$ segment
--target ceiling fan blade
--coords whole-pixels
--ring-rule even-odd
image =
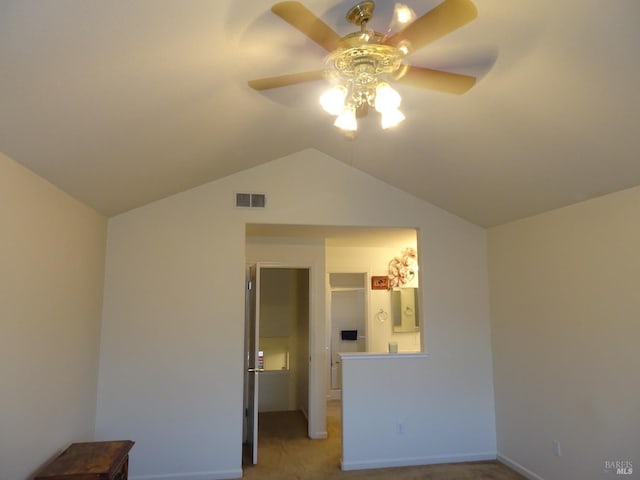
[[[310,81],[325,80],[324,71],[319,70],[313,71],[301,72],[272,77],[251,80],[247,83],[250,87],[256,90],[263,90],[282,87]]]
[[[328,51],[332,51],[337,47],[340,36],[312,12],[299,2],[295,1],[278,2],[272,6],[272,12],[279,16],[288,23],[300,31],[316,43]]]
[[[451,32],[471,21],[477,17],[477,10],[474,4],[469,0],[445,0],[445,1],[411,23],[404,29],[387,39],[386,43],[390,45],[396,46],[401,42],[407,42],[410,51],[415,51]]]
[[[458,94],[462,94],[468,91],[476,83],[476,78],[472,76],[437,70],[420,67],[410,66],[402,77],[396,81],[407,85],[449,93]]]

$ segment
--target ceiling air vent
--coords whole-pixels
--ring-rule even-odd
[[[266,208],[266,194],[262,193],[235,193],[235,207],[240,208]]]

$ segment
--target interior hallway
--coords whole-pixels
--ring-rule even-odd
[[[327,408],[327,416],[328,440],[310,440],[307,435],[307,422],[301,412],[276,412],[260,413],[259,418],[258,465],[244,466],[244,478],[251,480],[336,480],[342,479],[361,480],[520,480],[525,478],[500,463],[494,462],[474,462],[458,464],[445,464],[415,467],[407,467],[343,472],[340,468],[341,449],[340,412],[340,401],[329,401]]]

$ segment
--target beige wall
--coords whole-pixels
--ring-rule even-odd
[[[425,306],[428,358],[423,377],[406,379],[418,385],[419,393],[407,420],[423,421],[423,410],[437,411],[439,430],[429,430],[430,423],[421,424],[433,441],[417,447],[423,459],[444,449],[437,439],[447,434],[446,450],[495,452],[495,441],[485,231],[437,208],[316,151],[308,150],[282,158],[111,218],[109,224],[96,432],[98,438],[123,437],[138,441],[131,459],[131,475],[169,480],[193,478],[232,478],[241,475],[244,321],[245,233],[246,223],[419,227],[423,301]],[[311,378],[327,378],[324,318],[324,295],[319,302],[312,298]],[[233,192],[266,192],[268,197],[266,210],[244,210],[232,208]],[[313,423],[314,402],[323,404],[326,385],[310,382],[310,419]],[[315,260],[314,271],[324,271],[324,256]],[[311,291],[316,291],[317,278],[312,274]],[[453,438],[466,439],[455,448]],[[384,443],[384,436],[371,441]],[[381,387],[374,377],[369,382]]]
[[[134,474],[167,478],[225,478],[239,473],[241,431],[244,252],[244,225],[262,223],[419,227],[427,358],[354,360],[355,392],[365,396],[380,392],[378,379],[359,374],[373,369],[394,383],[392,391],[403,391],[402,415],[376,416],[375,406],[363,411],[356,397],[351,409],[382,420],[371,425],[365,442],[350,442],[354,467],[376,464],[367,456],[373,446],[389,454],[389,430],[396,432],[398,421],[412,429],[391,444],[404,452],[408,439],[414,447],[409,456],[386,459],[397,464],[490,456],[494,450],[493,399],[483,230],[313,151],[306,151],[115,217],[110,223],[98,408],[96,415],[96,386],[105,246],[105,219],[0,153],[0,412],[0,479],[22,480],[70,442],[93,439],[96,420],[96,438],[131,438],[139,442],[132,458]],[[639,187],[489,230],[492,332],[499,455],[533,479],[602,479],[606,461],[630,461],[640,466],[639,353],[640,191]],[[270,204],[266,212],[240,211],[230,208],[233,191],[268,191]],[[382,395],[379,412],[392,411],[398,396]],[[554,456],[553,440],[560,442],[562,457]],[[314,345],[312,355],[321,356],[323,350]],[[323,337],[322,324],[311,334]]]
[[[259,316],[259,332],[258,350],[264,351],[264,371],[256,377],[259,384],[258,412],[299,410],[297,395],[297,374],[300,369],[308,369],[308,356],[302,364],[298,365],[298,348],[302,341],[299,337],[298,327],[299,323],[298,312],[301,308],[299,304],[300,298],[298,275],[297,269],[281,268],[260,268],[259,273],[260,304],[257,312]],[[307,335],[304,341],[308,346],[309,340]],[[308,316],[305,321],[308,325]],[[286,364],[288,354],[288,366]],[[308,308],[308,297],[306,301]]]
[[[36,469],[70,442],[91,440],[94,432],[99,336],[103,285],[106,219],[0,153],[0,454],[0,478],[4,480],[24,480]]]
[[[466,223],[419,222],[418,254],[422,302],[421,329],[425,353],[342,355],[343,452],[342,465],[346,470],[495,459],[493,380],[487,369],[491,371],[491,350],[488,314],[488,280],[485,234],[484,230]],[[372,304],[375,310],[381,299],[374,296]],[[410,350],[410,342],[399,348]],[[408,340],[415,338],[412,334],[399,334],[408,336]],[[372,271],[380,272],[372,264]]]
[[[506,459],[529,471],[531,478],[592,480],[616,477],[615,472],[604,473],[605,461],[631,460],[635,469],[640,468],[640,347],[640,186],[534,217],[491,229],[489,233],[490,280],[498,445],[498,452]],[[562,457],[554,456],[553,440],[560,441]]]

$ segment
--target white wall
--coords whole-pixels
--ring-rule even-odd
[[[422,216],[410,211],[419,221],[412,222],[421,230],[418,247],[424,324],[422,331],[427,354],[386,354],[342,355],[343,380],[343,468],[348,470],[378,467],[464,461],[496,458],[496,454],[490,332],[489,327],[486,244],[484,231],[450,216],[434,217],[426,207]]]
[[[280,371],[267,371],[260,373],[258,378],[259,386],[259,397],[258,412],[271,412],[296,410],[295,405],[291,401],[291,378],[294,374],[288,370],[282,370]]]
[[[138,441],[131,459],[131,477],[228,478],[239,476],[241,469],[245,251],[245,223],[418,227],[421,231],[421,268],[425,268],[423,299],[427,321],[427,347],[431,355],[413,381],[419,385],[420,410],[435,408],[433,403],[424,403],[437,391],[437,410],[447,437],[467,438],[461,448],[476,451],[495,451],[485,231],[316,151],[306,150],[179,194],[110,219],[109,227],[96,433],[99,437],[125,437]],[[266,191],[269,200],[265,210],[243,210],[231,208],[234,191]],[[324,316],[315,311],[312,338],[323,339]],[[324,359],[327,345],[316,342],[310,351],[311,358]],[[427,458],[434,443],[426,443],[421,454]],[[368,386],[381,384],[373,375]],[[384,438],[374,438],[371,444],[384,442]],[[434,440],[442,431],[430,431]],[[313,305],[312,309],[323,311],[323,305]],[[317,362],[315,368],[323,369],[324,362]]]
[[[492,405],[476,381],[467,386],[466,370],[477,370],[469,363],[459,362],[451,369],[432,356],[410,354],[342,354],[343,379],[342,406],[343,449],[341,463],[344,470],[363,469],[496,459],[493,414],[489,409]]]
[[[298,356],[299,343],[309,344],[308,334],[302,342],[298,334],[298,312],[301,308],[298,304],[300,297],[298,281],[298,270],[286,268],[260,268],[259,289],[260,287],[259,330],[258,349],[264,352],[264,372],[258,373],[256,379],[259,387],[258,404],[258,412],[277,411],[293,411],[298,410],[297,390]],[[309,370],[308,354],[300,368]],[[306,301],[308,310],[308,296]],[[306,285],[308,294],[308,281]]]
[[[24,480],[49,459],[72,442],[91,440],[94,432],[99,336],[102,298],[106,229],[106,219],[7,157],[0,154],[0,382],[0,478],[4,480]]]
[[[605,461],[632,461],[636,471],[640,466],[640,387],[638,371],[640,364],[640,295],[638,290],[640,271],[640,187],[638,187],[491,229],[489,235],[492,324],[498,441],[499,453],[507,460],[528,471],[530,477],[548,480],[614,478],[615,472],[605,472]],[[555,457],[553,440],[560,441],[562,457]]]

